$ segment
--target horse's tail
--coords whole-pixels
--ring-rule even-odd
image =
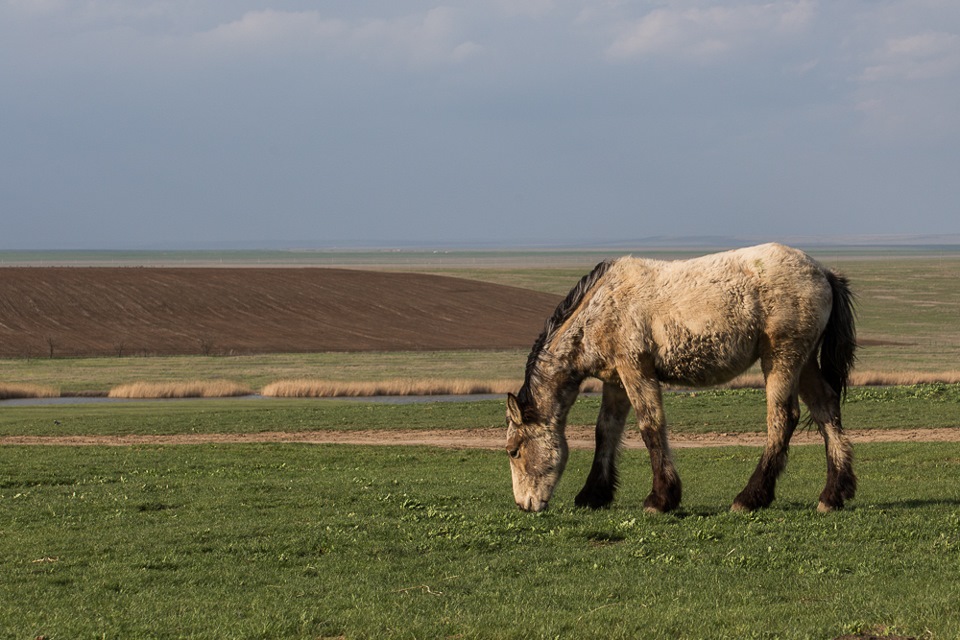
[[[854,295],[850,289],[847,278],[835,272],[827,270],[826,275],[832,290],[833,303],[826,328],[823,335],[820,352],[820,368],[826,382],[841,397],[845,397],[850,373],[855,363],[857,343],[855,323]]]

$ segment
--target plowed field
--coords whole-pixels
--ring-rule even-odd
[[[14,268],[0,268],[0,357],[80,356],[154,354],[231,354],[286,352],[421,350],[529,348],[560,298],[554,295],[488,283],[442,276],[321,268]]]

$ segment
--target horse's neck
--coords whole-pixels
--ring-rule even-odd
[[[576,365],[578,359],[571,356],[568,344],[561,343],[562,347],[555,341],[551,350],[544,349],[538,358],[536,365],[536,379],[528,381],[529,390],[535,403],[545,420],[560,428],[565,425],[568,413],[578,395],[580,385],[586,375]]]

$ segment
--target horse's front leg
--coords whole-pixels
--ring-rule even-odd
[[[596,448],[593,464],[584,486],[575,499],[575,504],[580,507],[588,507],[596,509],[609,505],[613,500],[617,485],[617,477],[616,460],[630,407],[629,398],[620,383],[604,382],[600,412],[597,420],[595,436],[596,440]]]
[[[682,494],[682,485],[673,463],[667,435],[667,426],[662,401],[662,393],[651,358],[642,356],[636,366],[631,363],[621,363],[618,370],[636,414],[642,438],[649,453],[652,471],[652,490],[644,502],[645,510],[649,512],[667,512],[676,508],[680,503]]]

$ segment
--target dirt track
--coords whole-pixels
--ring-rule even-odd
[[[425,446],[446,448],[501,449],[504,444],[504,429],[472,429],[468,430],[386,430],[350,431],[272,432],[232,434],[131,435],[123,436],[0,436],[0,445],[121,446],[158,445],[286,443]],[[932,429],[889,430],[856,430],[847,432],[853,442],[960,442],[960,429],[938,428]],[[671,437],[671,447],[678,448],[734,446],[762,446],[765,441],[765,433],[707,433],[703,434],[678,434]],[[569,447],[576,449],[593,449],[593,427],[570,427],[567,431]],[[801,431],[794,434],[791,444],[800,445],[822,444],[822,438],[814,431]],[[637,431],[627,431],[623,447],[630,449],[643,448],[643,444]]]
[[[555,295],[477,281],[432,275],[319,268],[130,268],[13,267],[0,269],[0,357],[235,354],[341,351],[368,351],[529,348],[561,297]]]

